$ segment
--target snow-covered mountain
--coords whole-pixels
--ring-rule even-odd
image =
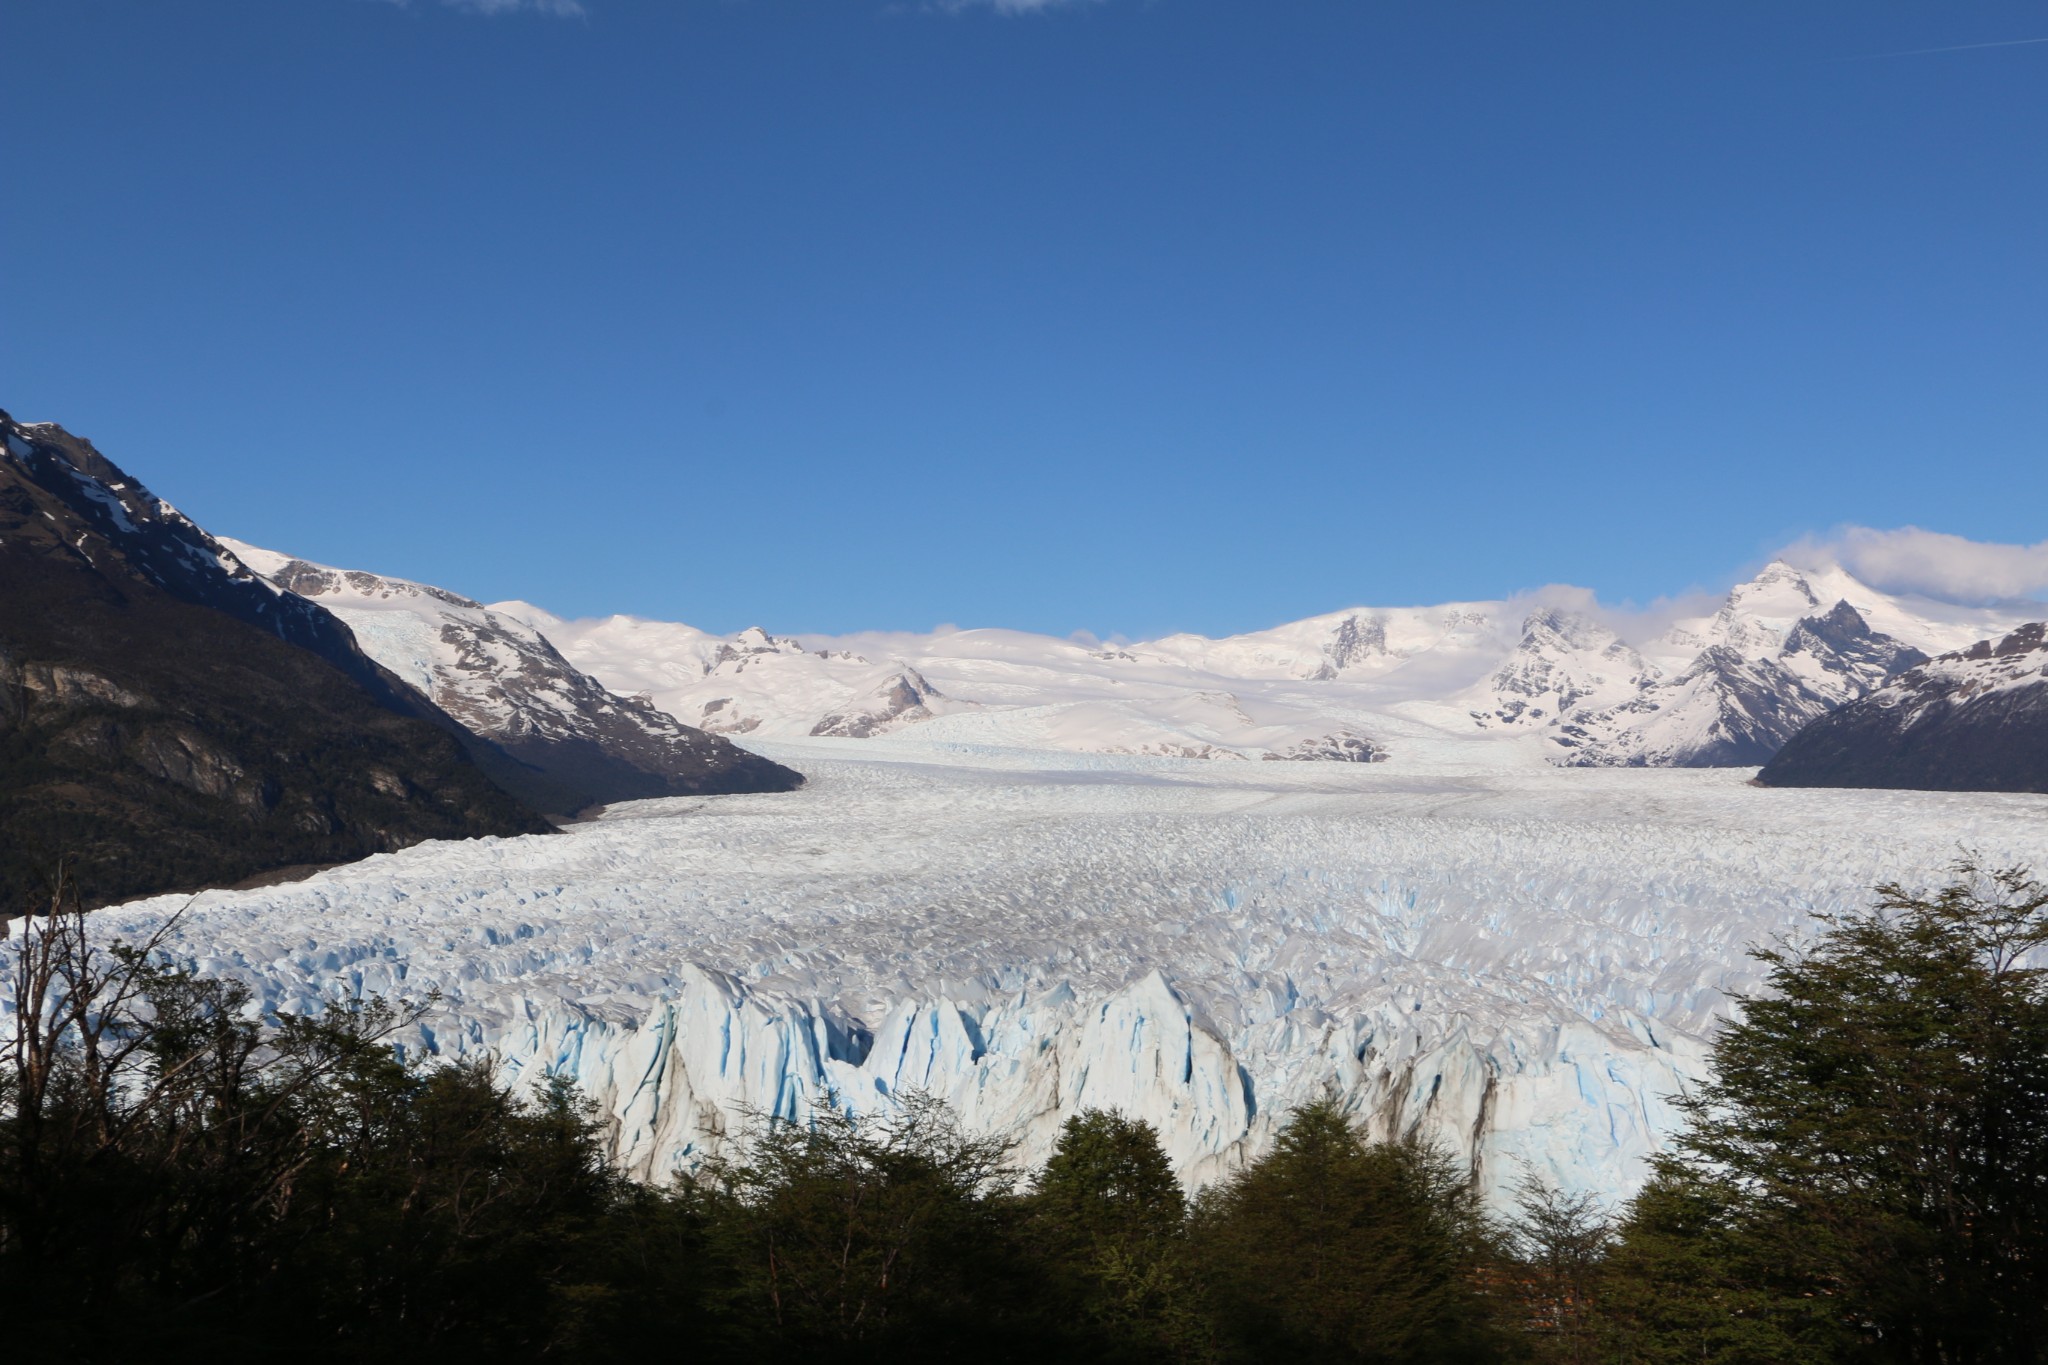
[[[1236,686],[1236,679],[1204,674],[1170,652],[1145,655],[1012,631],[980,630],[924,636],[798,642],[753,628],[726,639],[687,626],[621,617],[567,622],[527,603],[499,603],[492,609],[525,622],[553,638],[566,655],[616,689],[644,691],[677,716],[714,731],[763,739],[826,737],[873,738],[905,734],[1014,747],[1186,757],[1367,759],[1377,750],[1358,724],[1270,687]],[[1292,653],[1271,670],[1284,680]]]
[[[1869,695],[1807,726],[1759,773],[1759,781],[1772,786],[1845,786],[1960,791],[2048,792],[2048,625],[2037,621],[2001,637],[1923,663],[1895,677]]]
[[[1516,744],[1534,760],[1569,766],[1756,766],[1811,720],[1868,692],[1929,654],[1956,649],[2046,613],[2038,604],[1969,608],[1875,590],[1830,563],[1801,568],[1775,561],[1706,612],[1642,628],[1644,620],[1601,611],[1585,593],[1559,589],[1524,600],[1454,603],[1422,608],[1356,608],[1222,640],[1187,634],[1108,646],[997,629],[791,640],[754,628],[731,638],[630,616],[568,622],[524,602],[492,608],[548,635],[574,663],[619,691],[644,692],[688,724],[767,739],[908,736],[966,744],[1185,757],[1401,761],[1404,749],[1470,741]]]
[[[317,604],[347,623],[366,652],[428,696],[462,724],[569,790],[569,810],[586,804],[696,793],[791,790],[802,782],[798,774],[705,731],[681,724],[642,695],[617,695],[572,665],[533,627],[444,589],[362,571],[331,568],[230,539],[223,542],[246,564],[282,589]]]

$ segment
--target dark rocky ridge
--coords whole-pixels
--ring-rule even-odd
[[[2048,624],[2033,623],[2004,636],[1912,667],[1877,691],[1811,723],[1790,739],[1758,775],[1761,785],[1791,787],[1862,787],[1949,791],[2048,792]]]
[[[0,894],[10,903],[35,895],[59,854],[72,858],[80,888],[92,904],[150,892],[230,883],[274,867],[339,862],[432,839],[540,832],[548,823],[484,772],[544,794],[549,782],[473,736],[361,652],[348,628],[320,608],[259,579],[204,532],[82,441],[51,425],[21,426],[0,412],[0,860]]]
[[[1787,635],[1780,657],[1788,660],[1799,655],[1812,655],[1820,670],[1853,679],[1867,688],[1928,660],[1926,653],[1872,629],[1861,614],[1847,601],[1839,601],[1825,615],[1802,618]]]

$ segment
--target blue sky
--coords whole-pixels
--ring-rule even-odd
[[[1345,605],[1490,597],[1561,580],[1633,601],[1721,583],[1777,545],[1843,525],[1920,527],[1998,543],[2048,539],[2048,45],[2044,3],[1397,3],[1372,0],[1089,0],[1021,6],[846,0],[410,0],[0,0],[11,88],[0,140],[8,207],[0,217],[0,406],[81,432],[210,528],[313,558],[421,578],[484,598],[796,632],[976,624],[1128,635],[1249,629]]]

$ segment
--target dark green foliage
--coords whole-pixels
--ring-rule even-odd
[[[1595,1194],[1568,1195],[1531,1173],[1517,1186],[1517,1213],[1506,1229],[1509,1251],[1518,1263],[1518,1273],[1512,1276],[1521,1300],[1522,1326],[1545,1344],[1545,1358],[1578,1365],[1598,1359],[1590,1310],[1594,1287],[1614,1238],[1612,1225]]]
[[[1151,1126],[1111,1111],[1091,1110],[1066,1119],[1057,1146],[1036,1181],[1029,1203],[1032,1229],[1050,1278],[1046,1293],[1072,1313],[1068,1320],[1096,1345],[1097,1358],[1112,1360],[1165,1360],[1197,1357],[1205,1348],[1206,1328],[1196,1314],[1186,1280],[1184,1227],[1187,1201]]]
[[[1036,1181],[1032,1200],[1035,1217],[1052,1233],[1074,1245],[1121,1248],[1135,1253],[1168,1245],[1178,1238],[1185,1211],[1185,1197],[1151,1126],[1114,1111],[1088,1110],[1066,1119],[1054,1151]]]
[[[745,1358],[863,1360],[991,1358],[1041,1359],[1046,1345],[1029,1308],[1028,1268],[1019,1248],[1007,1142],[963,1136],[947,1109],[928,1097],[909,1094],[890,1117],[865,1120],[832,1106],[807,1125],[772,1123],[756,1134],[739,1159],[712,1163],[703,1178],[715,1192],[716,1246],[733,1277],[727,1304],[733,1341]]]
[[[1788,1266],[1779,1244],[1778,1229],[1743,1200],[1731,1184],[1667,1160],[1627,1209],[1617,1229],[1617,1240],[1594,1283],[1590,1329],[1598,1352],[1587,1358],[1641,1365],[1794,1365],[1859,1358],[1839,1320],[1839,1304],[1829,1285]]]
[[[317,1360],[406,1347],[453,1359],[535,1358],[560,1335],[560,1297],[574,1290],[575,1255],[592,1228],[626,1200],[586,1108],[565,1086],[552,1085],[531,1101],[514,1100],[484,1064],[423,1070],[403,1064],[384,1040],[418,1016],[371,1001],[260,1028],[242,989],[153,966],[144,951],[100,953],[86,943],[83,916],[58,916],[32,927],[16,979],[46,1010],[18,1016],[0,1088],[0,1309],[17,1344],[76,1359],[199,1358],[290,1343],[294,1356]]]
[[[1770,986],[1716,1042],[1714,1080],[1689,1102],[1681,1151],[1694,1169],[1720,1169],[1771,1233],[1774,1261],[1831,1288],[1869,1359],[1920,1361],[2031,1359],[2048,1332],[2048,970],[2022,965],[2026,953],[2048,944],[2048,890],[2017,870],[1988,875],[1966,864],[1955,884],[1928,898],[1888,884],[1873,911],[1835,919],[1804,954],[1765,950]]]
[[[1494,1358],[1500,1349],[1491,1305],[1479,1289],[1478,1274],[1491,1258],[1488,1231],[1469,1177],[1440,1152],[1417,1142],[1368,1144],[1334,1103],[1324,1102],[1295,1111],[1271,1153],[1205,1194],[1194,1208],[1191,1231],[1196,1263],[1232,1359],[1310,1362],[1472,1361]]]
[[[1804,951],[1764,950],[1769,991],[1749,1000],[1716,1042],[1712,1080],[1684,1103],[1688,1122],[1674,1153],[1631,1208],[1601,1296],[1619,1360],[2013,1362],[2040,1360],[2048,1337],[2048,972],[2026,961],[2048,944],[2048,890],[2019,869],[1987,874],[1966,862],[1952,885],[1928,897],[1887,884],[1872,911],[1825,920],[1825,930]]]

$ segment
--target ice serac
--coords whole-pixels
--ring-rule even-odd
[[[1011,1137],[1023,1162],[1042,1163],[1067,1116],[1090,1109],[1116,1110],[1152,1125],[1182,1181],[1194,1188],[1217,1180],[1268,1146],[1291,1107],[1333,1096],[1377,1139],[1427,1138],[1464,1161],[1498,1198],[1531,1169],[1572,1189],[1625,1189],[1674,1124],[1669,1099],[1699,1078],[1703,1050],[1682,1040],[1676,1052],[1639,1038],[1618,1049],[1616,1037],[1573,1020],[1531,1029],[1481,1029],[1466,1019],[1360,1018],[1284,1017],[1262,1032],[1254,1065],[1285,1059],[1262,1106],[1249,1069],[1211,1023],[1155,968],[1106,997],[1083,1002],[1067,987],[978,1007],[943,998],[900,1001],[870,1039],[810,1000],[781,999],[695,965],[684,967],[670,998],[635,1023],[617,1023],[558,1006],[495,1038],[491,1049],[513,1080],[568,1075],[604,1112],[620,1161],[639,1179],[660,1180],[695,1168],[764,1120],[807,1122],[827,1103],[861,1114],[886,1113],[912,1093],[939,1097],[972,1130]]]
[[[1768,786],[1866,787],[1956,791],[2048,792],[2048,624],[2032,623],[1997,639],[1917,664],[1864,698],[1818,719],[1796,734],[1760,772],[1759,781]]]
[[[569,663],[538,628],[445,589],[382,575],[321,565],[236,541],[226,542],[238,556],[283,590],[319,604],[348,623],[366,652],[431,697],[448,714],[531,770],[552,789],[535,793],[547,809],[568,815],[592,804],[665,796],[793,790],[803,779],[791,770],[672,718],[645,696],[617,695]]]

